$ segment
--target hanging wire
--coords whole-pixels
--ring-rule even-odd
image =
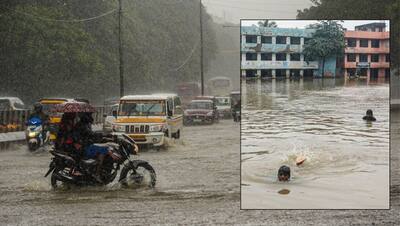
[[[19,14],[32,17],[38,19],[45,21],[60,22],[70,23],[81,22],[91,21],[97,19],[104,17],[117,11],[117,9],[113,9],[109,11],[94,17],[87,18],[81,19],[71,19],[67,20],[61,19],[54,19],[42,17],[28,13],[20,11],[13,9],[7,8],[7,9]]]

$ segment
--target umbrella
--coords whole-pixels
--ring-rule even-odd
[[[59,104],[55,106],[52,109],[52,111],[56,112],[65,113],[71,113],[88,112],[92,113],[96,111],[94,107],[91,105],[87,103],[83,102],[66,102],[68,103]]]

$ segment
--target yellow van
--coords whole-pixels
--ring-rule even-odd
[[[126,133],[139,144],[151,144],[154,146],[163,146],[165,143],[165,137],[179,139],[183,128],[183,112],[180,98],[175,94],[153,94],[151,95],[132,95],[121,97],[119,104],[118,111],[112,113],[116,118],[113,124],[113,131]]]

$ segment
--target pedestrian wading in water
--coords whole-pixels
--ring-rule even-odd
[[[363,120],[370,121],[376,121],[376,119],[373,115],[373,111],[370,109],[369,108],[366,112],[366,114],[363,118]]]
[[[284,165],[280,167],[278,171],[278,180],[281,181],[288,181],[290,178],[290,168],[288,166]]]

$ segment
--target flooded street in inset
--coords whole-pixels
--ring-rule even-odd
[[[283,80],[262,81],[252,80],[242,80],[241,162],[241,207],[247,209],[277,208],[290,209],[302,208],[309,209],[323,208],[332,209],[346,209],[350,208],[361,209],[389,208],[389,84],[384,82],[348,81],[341,79],[316,79],[299,81]],[[291,180],[287,182],[277,182],[277,171],[282,164],[291,167]],[[361,120],[368,109],[372,109],[377,120],[371,123]],[[299,155],[306,158],[303,164],[296,166],[296,159]]]

